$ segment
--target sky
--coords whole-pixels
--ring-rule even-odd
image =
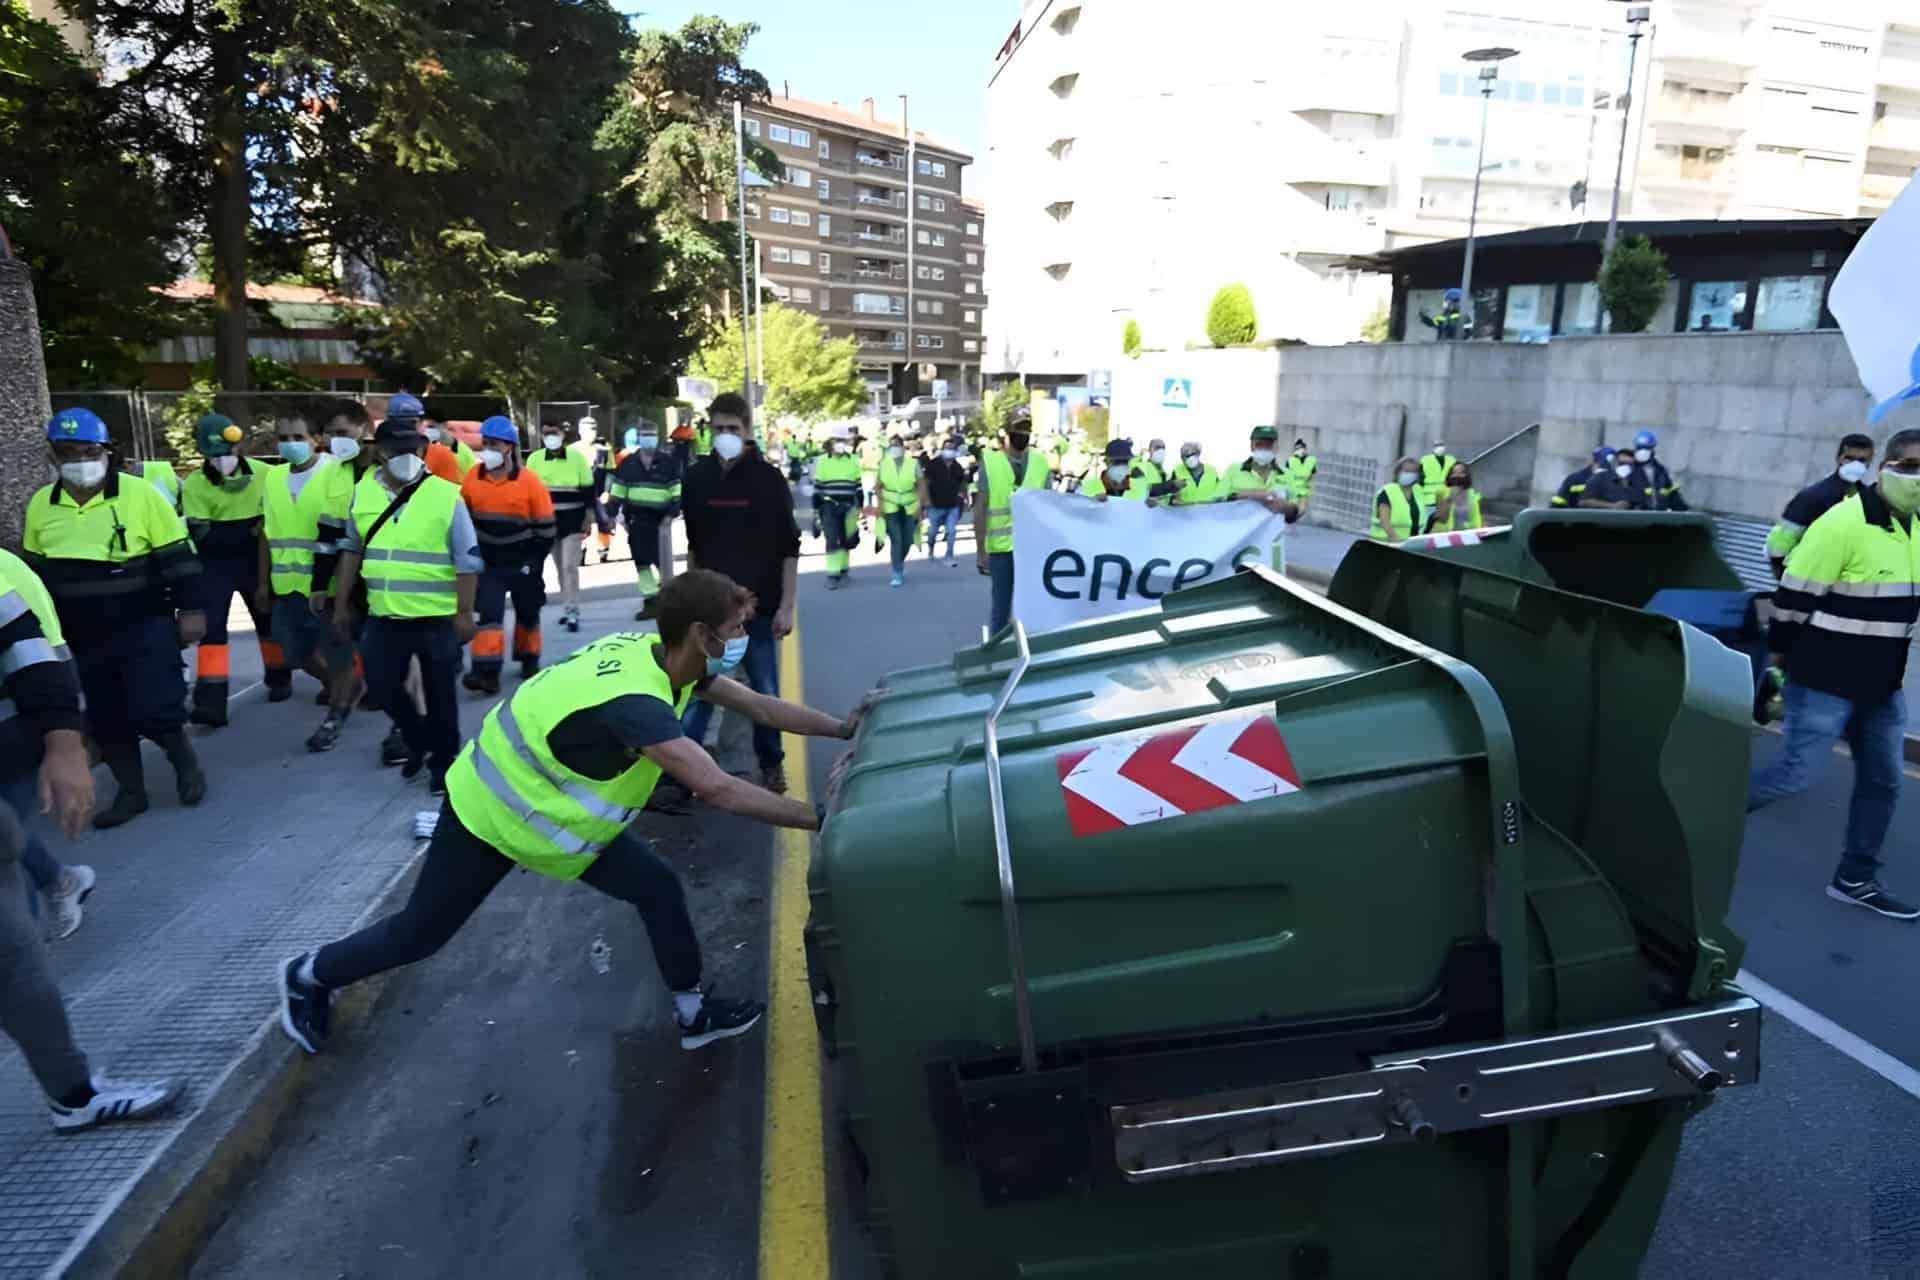
[[[777,98],[786,80],[793,95],[857,109],[862,98],[873,97],[881,117],[898,119],[898,94],[907,93],[913,127],[975,157],[964,176],[966,195],[987,198],[986,86],[994,55],[1019,17],[1019,0],[754,0],[617,0],[617,7],[643,25],[676,28],[694,15],[713,14],[731,22],[752,21],[762,28],[748,45],[746,63],[767,78]]]

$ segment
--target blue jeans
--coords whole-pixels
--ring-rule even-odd
[[[991,610],[989,635],[996,635],[1007,626],[1011,618],[1014,583],[1014,558],[1012,552],[991,552],[988,557],[991,580]]]
[[[774,697],[779,697],[778,642],[773,635],[771,618],[756,617],[747,623],[748,648],[739,669],[731,674],[743,679],[755,692]],[[763,769],[780,764],[785,759],[780,733],[773,728],[756,723],[752,731],[755,757]],[[712,714],[712,704],[696,696],[683,717],[683,731],[697,743],[704,743]]]
[[[27,874],[28,906],[30,915],[38,919],[40,894],[54,887],[62,870],[61,864],[51,856],[39,834],[35,820],[39,809],[37,771],[28,771],[0,778],[0,802],[9,805],[16,811],[24,837],[20,860]]]
[[[918,516],[907,512],[900,511],[886,514],[885,520],[892,572],[896,574],[903,573],[907,556],[914,543]]]
[[[1876,701],[1858,702],[1789,682],[1785,690],[1785,745],[1775,762],[1754,771],[1749,781],[1748,812],[1808,789],[1827,765],[1835,742],[1844,734],[1852,752],[1855,775],[1838,875],[1853,882],[1875,879],[1881,864],[1880,854],[1901,789],[1906,710],[1904,693],[1898,689]]]
[[[947,545],[947,559],[955,559],[955,546],[961,507],[935,507],[928,510],[927,551],[929,558],[934,557],[936,541],[940,532],[944,527]]]

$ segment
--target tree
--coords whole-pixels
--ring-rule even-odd
[[[767,392],[761,416],[765,421],[791,415],[813,420],[848,416],[857,411],[867,398],[859,370],[857,343],[847,338],[826,340],[817,319],[807,312],[777,304],[769,304],[760,323],[766,346],[764,361]],[[692,373],[727,388],[738,388],[745,382],[740,325],[737,318],[714,330],[692,360]]]
[[[1212,298],[1206,315],[1206,333],[1213,346],[1221,348],[1252,341],[1258,331],[1252,295],[1245,285],[1235,283],[1222,287]]]
[[[141,351],[178,330],[179,309],[155,291],[178,277],[175,212],[151,163],[141,158],[142,140],[115,117],[114,96],[68,46],[58,30],[9,2],[0,4],[0,210],[15,251],[33,272],[49,383],[57,390],[129,384],[137,379]]]
[[[1390,330],[1389,312],[1385,302],[1381,302],[1371,316],[1363,323],[1360,335],[1362,340],[1369,343],[1382,343],[1387,340]]]
[[[1142,347],[1142,335],[1137,319],[1129,317],[1123,326],[1122,343],[1122,353],[1129,357],[1138,357]]]
[[[982,406],[981,416],[986,425],[995,436],[1005,429],[1008,416],[1014,407],[1030,403],[1030,396],[1022,380],[1016,378],[989,393]]]
[[[1645,237],[1636,235],[1622,238],[1603,264],[1597,280],[1601,302],[1611,317],[1611,331],[1618,333],[1642,333],[1662,304],[1671,276],[1665,255]]]

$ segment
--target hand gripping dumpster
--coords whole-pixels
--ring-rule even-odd
[[[1685,1120],[1720,1088],[1754,1083],[1758,1072],[1759,1008],[1730,985],[1742,947],[1724,925],[1740,841],[1749,728],[1744,662],[1681,622],[1446,559],[1361,544],[1342,569],[1337,599],[1323,600],[1258,567],[1166,598],[1158,608],[1030,638],[1020,629],[941,665],[895,673],[835,776],[810,877],[809,961],[816,1013],[838,1083],[865,1233],[888,1275],[923,1278],[1631,1276],[1654,1228]]]

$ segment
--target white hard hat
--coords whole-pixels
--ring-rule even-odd
[[[582,428],[588,428],[597,429],[597,423],[595,419],[590,415],[583,415],[578,421],[578,426]]]
[[[853,438],[851,428],[845,424],[836,424],[829,429],[829,439],[845,440]]]

